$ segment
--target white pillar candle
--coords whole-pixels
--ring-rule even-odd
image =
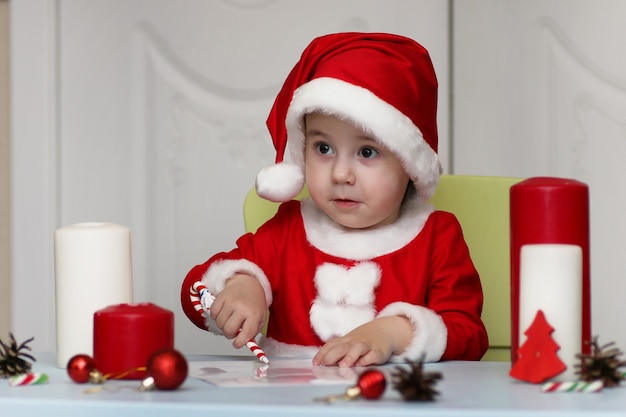
[[[70,358],[79,353],[93,355],[93,321],[95,312],[110,305],[125,303],[132,303],[132,270],[130,232],[129,228],[111,223],[80,223],[57,229],[54,236],[55,248],[56,332],[57,342],[57,366],[65,369]]]
[[[561,348],[555,352],[567,367],[566,371],[558,375],[553,379],[560,380],[577,380],[575,365],[580,361],[576,358],[576,354],[580,353],[582,337],[582,250],[580,246],[565,244],[530,244],[522,246],[520,258],[520,293],[519,316],[519,333],[520,347],[525,342],[527,337],[524,333],[532,323],[538,311],[542,310],[548,323],[555,329],[551,337]]]

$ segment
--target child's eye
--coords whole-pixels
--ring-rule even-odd
[[[320,142],[315,145],[315,148],[316,146],[318,152],[323,155],[330,154],[332,153],[332,149],[331,146],[326,143]]]
[[[361,149],[359,153],[362,157],[367,159],[372,158],[378,155],[378,151],[376,149],[369,147],[365,147]]]

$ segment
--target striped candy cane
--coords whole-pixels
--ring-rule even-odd
[[[9,381],[9,386],[17,386],[38,385],[46,383],[48,380],[48,375],[41,373],[24,373],[26,374],[15,375],[10,377],[8,383]]]
[[[543,392],[551,393],[556,392],[578,392],[589,393],[598,392],[602,390],[604,386],[603,382],[599,380],[589,382],[580,381],[564,382],[548,382],[543,384],[541,388]]]
[[[198,281],[191,286],[190,291],[190,300],[195,310],[201,314],[206,311],[208,312],[211,306],[215,299],[215,297],[211,294],[203,283]]]
[[[205,312],[209,312],[211,306],[215,299],[213,295],[202,282],[198,281],[193,283],[190,289],[190,300],[195,310],[202,314]],[[269,365],[269,360],[263,350],[259,347],[254,338],[253,338],[245,344],[249,350],[262,362]]]
[[[269,365],[269,361],[264,351],[259,347],[254,338],[247,342],[246,345],[253,354],[255,354],[258,359],[262,362]]]

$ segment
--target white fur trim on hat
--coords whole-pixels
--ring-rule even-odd
[[[427,201],[433,194],[442,171],[437,154],[425,140],[419,128],[405,115],[390,104],[384,101],[367,89],[338,79],[324,77],[314,79],[302,85],[295,92],[286,116],[287,138],[287,147],[293,162],[304,170],[304,115],[317,111],[351,121],[357,127],[372,135],[375,139],[397,155],[418,191],[418,197],[421,202]]]
[[[256,190],[258,195],[263,198],[271,201],[278,202],[288,201],[296,197],[302,190],[304,186],[304,175],[303,168],[292,163],[286,162],[282,162],[262,169],[257,176],[256,181]]]
[[[447,328],[441,317],[432,310],[425,307],[402,302],[396,302],[388,305],[379,313],[377,317],[401,316],[407,317],[414,327],[414,332],[412,340],[409,345],[401,355],[393,355],[389,360],[393,362],[403,362],[405,359],[416,360],[420,359],[424,354],[424,361],[429,362],[435,362],[441,359],[447,344]]]

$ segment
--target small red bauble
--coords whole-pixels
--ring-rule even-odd
[[[367,399],[377,399],[382,396],[386,388],[386,379],[384,373],[378,370],[373,369],[364,371],[359,377],[357,384],[358,389],[361,396]]]
[[[67,371],[69,376],[74,382],[79,383],[84,383],[88,382],[90,377],[90,373],[95,369],[95,362],[93,358],[88,355],[84,354],[77,354],[72,357],[68,362],[67,367]]]
[[[385,391],[387,382],[384,373],[378,370],[370,369],[360,374],[356,385],[350,387],[341,395],[332,395],[314,399],[317,401],[323,401],[327,403],[331,403],[337,400],[350,400],[362,397],[371,400],[377,399],[381,397]]]
[[[185,380],[188,374],[188,364],[186,358],[179,352],[173,349],[162,349],[153,353],[149,358],[146,367],[146,379],[153,378],[155,387],[161,390],[173,390],[179,387]]]

